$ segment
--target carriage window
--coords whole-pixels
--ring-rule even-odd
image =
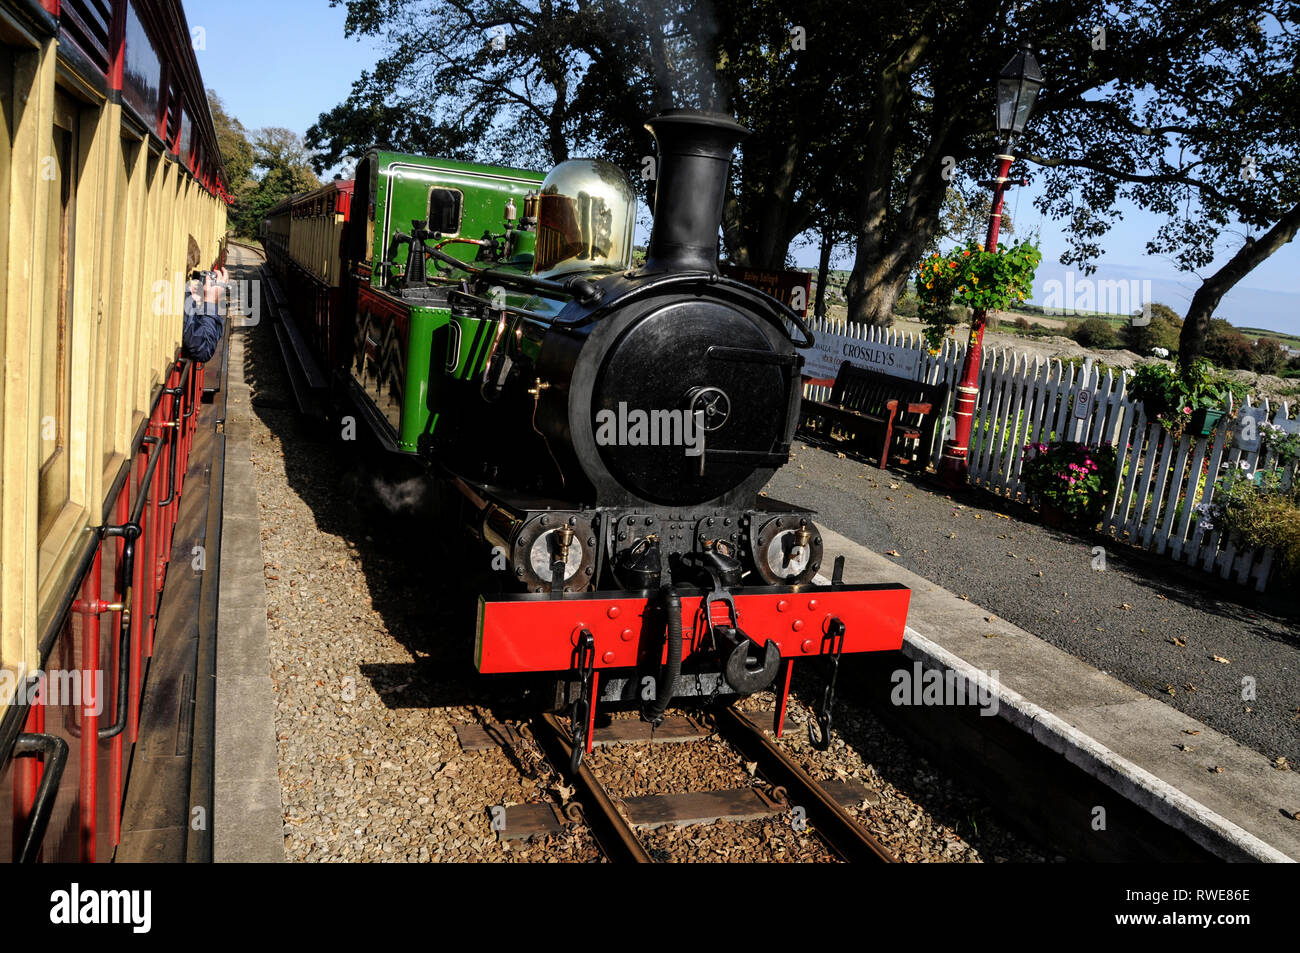
[[[49,152],[43,159],[42,175],[53,185],[48,192],[47,220],[49,224],[43,259],[46,271],[45,317],[41,331],[40,398],[40,466],[38,500],[38,537],[42,542],[69,498],[70,461],[69,438],[70,368],[70,329],[74,269],[77,142],[77,110],[72,100],[60,93],[56,95],[55,118]]]
[[[429,193],[428,230],[440,233],[445,236],[453,236],[459,232],[462,212],[463,195],[459,190],[439,188],[432,188]]]

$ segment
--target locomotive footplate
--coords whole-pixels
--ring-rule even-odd
[[[677,695],[694,695],[690,684],[710,682],[715,692],[739,694],[734,685],[773,685],[777,694],[776,730],[781,731],[794,661],[826,657],[832,676],[816,718],[822,742],[829,731],[835,672],[843,654],[901,649],[911,590],[899,584],[740,587],[725,594],[726,612],[716,590],[676,588],[680,603],[682,688]],[[638,685],[668,663],[663,602],[655,591],[521,593],[479,597],[475,662],[481,674],[552,673],[581,682],[573,732],[589,750],[592,721],[601,683],[624,700],[635,700]],[[726,671],[732,661],[746,670]]]

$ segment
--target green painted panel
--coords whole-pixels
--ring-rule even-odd
[[[436,391],[437,379],[443,372],[446,350],[446,330],[449,320],[449,313],[446,309],[411,308],[408,345],[399,445],[405,450],[417,451],[420,434],[433,432],[437,417],[432,396]]]
[[[537,190],[546,175],[540,172],[383,152],[372,153],[376,174],[374,178],[374,242],[371,252],[373,265],[383,260],[394,232],[410,230],[412,221],[428,219],[430,191],[435,188],[453,189],[462,193],[462,213],[457,237],[480,239],[485,232],[502,233],[504,226],[504,210],[508,200],[513,200],[519,217],[523,215],[523,198],[526,193]],[[443,251],[463,261],[471,261],[479,251],[476,245],[453,243],[445,246]],[[534,235],[521,232],[517,255],[531,257]],[[395,260],[404,267],[408,249],[401,247]],[[372,281],[380,281],[379,269],[375,266]]]

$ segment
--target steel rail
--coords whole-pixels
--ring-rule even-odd
[[[610,862],[654,863],[628,822],[619,814],[616,805],[584,760],[575,773],[570,768],[573,747],[567,732],[553,713],[545,713],[535,720],[533,733],[553,766],[577,787],[581,802],[584,806],[584,818]]]
[[[865,829],[798,764],[794,761],[756,725],[734,707],[729,707],[716,714],[716,726],[723,740],[741,750],[749,761],[758,761],[758,770],[771,782],[784,788],[792,804],[804,806],[808,820],[838,857],[847,862],[874,862],[897,863],[898,858]]]

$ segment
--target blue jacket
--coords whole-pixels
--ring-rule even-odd
[[[218,302],[200,302],[192,297],[187,297],[184,320],[182,340],[182,352],[185,357],[201,363],[207,362],[215,352],[223,334],[223,317]]]

